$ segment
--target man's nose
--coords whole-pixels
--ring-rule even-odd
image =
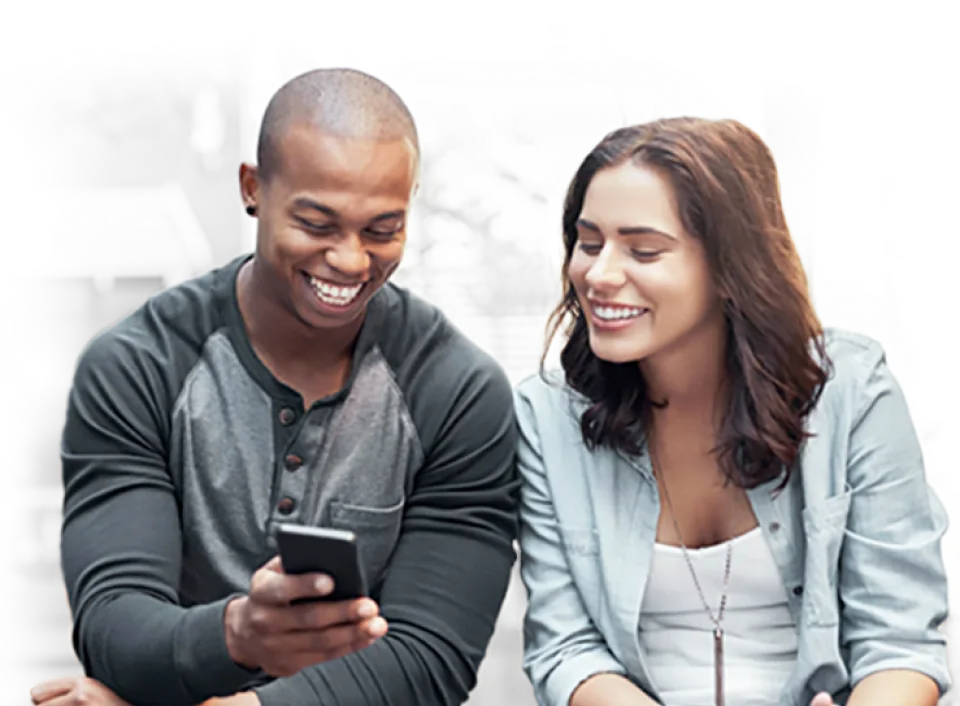
[[[353,276],[363,276],[368,272],[370,265],[370,257],[361,239],[356,233],[342,236],[327,252],[327,263],[333,268],[344,275]]]

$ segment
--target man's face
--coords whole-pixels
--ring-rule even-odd
[[[265,277],[259,280],[269,291],[255,292],[255,296],[270,296],[306,326],[314,328],[337,328],[351,324],[364,314],[367,303],[399,265],[405,247],[407,214],[416,179],[417,155],[412,143],[404,139],[385,141],[327,135],[306,124],[293,126],[278,142],[276,170],[265,180],[259,179],[253,169],[241,169],[241,184],[245,197],[257,204],[258,226],[256,257]]]

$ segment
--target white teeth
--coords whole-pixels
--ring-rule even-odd
[[[599,319],[612,321],[638,317],[647,310],[636,308],[628,308],[604,306],[594,306],[594,312]]]
[[[314,277],[310,277],[310,281],[319,299],[324,302],[333,305],[340,306],[344,306],[350,303],[358,294],[363,287],[363,283],[352,287],[341,287],[326,283]]]

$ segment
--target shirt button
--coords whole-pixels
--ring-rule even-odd
[[[277,509],[281,515],[290,515],[294,510],[296,506],[296,502],[293,498],[285,497],[278,502]]]
[[[291,407],[285,407],[280,410],[279,415],[279,419],[280,423],[284,426],[288,426],[293,423],[296,419],[296,413]]]
[[[772,522],[769,526],[769,528],[770,532],[774,533],[778,532],[781,528],[781,527],[780,523],[776,522]]]
[[[297,470],[301,467],[303,463],[302,458],[295,454],[287,454],[284,459],[284,465],[287,470],[292,472]]]
[[[803,593],[803,586],[796,586],[792,589],[792,593],[796,596],[800,597]]]

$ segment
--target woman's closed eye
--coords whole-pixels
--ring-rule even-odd
[[[649,262],[657,259],[665,252],[661,249],[639,248],[633,248],[629,251],[633,257],[639,261],[644,262]],[[578,241],[577,248],[587,255],[597,255],[603,250],[603,244],[586,241]]]

